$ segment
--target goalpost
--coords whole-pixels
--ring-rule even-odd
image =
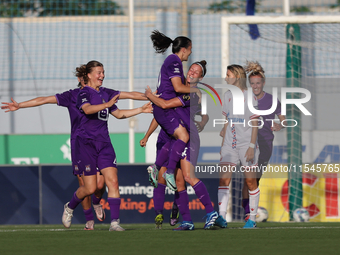
[[[303,206],[309,211],[312,221],[340,221],[339,185],[338,176],[340,171],[336,170],[340,162],[339,150],[340,140],[340,125],[336,119],[337,109],[340,105],[337,99],[340,94],[340,89],[336,81],[340,76],[340,36],[337,35],[340,30],[340,16],[257,16],[221,17],[221,74],[224,78],[228,64],[236,64],[245,65],[246,60],[257,61],[262,65],[265,71],[266,79],[265,91],[271,94],[271,87],[302,87],[311,91],[312,99],[305,106],[311,112],[313,116],[304,116],[294,105],[288,105],[286,118],[295,120],[299,125],[275,133],[273,154],[270,162],[271,166],[282,167],[286,166],[295,167],[296,171],[273,173],[264,173],[263,177],[260,182],[261,193],[259,206],[267,208],[270,221],[285,221],[292,220],[294,210]],[[229,221],[232,213],[232,220],[242,220],[243,210],[240,203],[236,202],[242,199],[241,190],[243,179],[233,180],[233,197],[228,201],[235,201],[228,210]],[[250,39],[248,25],[257,23],[260,36],[255,40]],[[300,94],[290,93],[286,95],[291,98],[299,98]]]

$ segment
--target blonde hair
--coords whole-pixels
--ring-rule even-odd
[[[239,65],[233,64],[234,65],[229,65],[227,68],[227,70],[231,71],[234,74],[238,81],[238,88],[239,86],[241,90],[247,90],[246,79],[247,78],[246,73],[243,67]]]
[[[255,61],[246,61],[246,66],[244,68],[246,72],[247,73],[249,74],[248,79],[250,80],[251,77],[254,76],[260,75],[262,78],[264,82],[265,80],[265,76],[264,74],[265,72],[259,62]]]

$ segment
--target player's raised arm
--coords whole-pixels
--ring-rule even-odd
[[[7,102],[2,102],[3,106],[2,104],[1,109],[6,110],[5,112],[15,111],[21,108],[28,108],[42,105],[47,104],[57,104],[57,100],[55,96],[48,96],[44,97],[39,97],[26,101],[19,103],[17,103],[12,97],[11,100],[12,101],[11,103]]]
[[[159,107],[163,109],[166,109],[178,107],[183,105],[179,99],[180,98],[173,98],[169,100],[165,100],[161,98],[160,98],[153,94],[149,86],[148,85],[145,92],[145,96],[152,102]]]
[[[148,98],[143,93],[134,91],[133,92],[129,92],[121,91],[120,94],[119,99],[125,99],[142,100],[148,100]]]
[[[118,119],[123,119],[131,117],[137,115],[141,113],[152,113],[153,108],[152,110],[151,102],[145,104],[141,107],[133,109],[127,110],[123,110],[117,109],[111,112],[112,115]]]
[[[105,109],[108,108],[112,107],[117,101],[117,99],[119,96],[120,95],[116,95],[109,101],[102,104],[96,105],[92,105],[89,103],[84,103],[81,107],[85,114],[93,114]]]

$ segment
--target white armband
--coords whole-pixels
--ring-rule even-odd
[[[254,143],[250,143],[249,146],[251,148],[255,148],[255,144]]]

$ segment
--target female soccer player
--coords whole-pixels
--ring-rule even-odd
[[[77,97],[77,107],[80,111],[81,115],[78,121],[79,122],[77,135],[75,139],[75,167],[82,175],[84,185],[79,187],[69,202],[65,204],[62,219],[63,224],[66,228],[70,228],[73,211],[82,200],[87,196],[93,194],[96,188],[97,178],[97,168],[103,174],[108,191],[108,202],[110,206],[111,216],[111,222],[110,231],[125,231],[119,224],[119,213],[120,201],[116,163],[116,156],[110,140],[107,123],[109,113],[119,119],[130,117],[143,112],[148,113],[152,111],[150,102],[139,108],[128,110],[120,110],[114,105],[119,94],[113,97],[101,87],[105,76],[103,65],[97,61],[90,61],[87,65],[78,70],[81,73],[86,85],[79,93]]]
[[[19,103],[12,99],[12,103],[3,103],[4,105],[0,108],[8,111],[5,112],[20,110],[22,108],[28,108],[48,104],[57,104],[60,106],[67,107],[69,113],[71,125],[71,137],[70,141],[71,149],[71,155],[73,174],[77,176],[79,186],[85,185],[80,175],[79,171],[75,170],[74,155],[74,147],[76,134],[79,122],[77,121],[81,115],[80,111],[76,107],[77,96],[81,88],[85,86],[82,74],[78,71],[82,69],[81,67],[75,69],[75,75],[78,80],[78,88],[58,94],[52,96],[40,97]],[[98,171],[97,176],[97,189],[92,197],[93,206],[97,217],[99,221],[103,221],[105,218],[105,211],[100,203],[101,198],[105,190],[104,179],[102,175]],[[91,207],[91,197],[88,196],[81,202],[86,219],[85,230],[94,230],[94,219]],[[137,92],[129,92],[117,91],[107,88],[103,88],[109,93],[113,95],[119,94],[119,99],[124,99],[147,100],[143,93]]]
[[[199,88],[191,88],[184,85],[185,80],[183,72],[182,62],[187,60],[191,53],[192,43],[190,39],[186,37],[180,36],[173,40],[156,30],[150,36],[156,53],[164,53],[171,44],[172,46],[172,54],[166,58],[161,68],[158,80],[158,86],[157,90],[161,99],[168,100],[177,97],[177,93],[187,93],[194,92],[200,94]],[[189,135],[183,124],[176,114],[174,109],[163,109],[153,104],[153,114],[157,122],[167,134],[172,136],[176,139],[171,148],[168,163],[168,168],[165,177],[166,182],[170,189],[176,192],[176,185],[174,175],[177,163],[179,162],[189,139]]]
[[[220,163],[221,169],[226,169],[226,173],[222,174],[219,181],[218,195],[219,209],[219,213],[224,217],[226,214],[229,197],[229,186],[232,175],[232,169],[236,167],[237,164],[240,160],[243,169],[247,170],[244,172],[245,180],[248,188],[251,211],[250,218],[245,225],[244,228],[256,228],[255,218],[257,213],[260,191],[257,185],[256,173],[253,171],[257,166],[258,153],[259,153],[257,145],[258,121],[259,116],[250,112],[247,103],[248,93],[253,93],[247,91],[246,80],[246,74],[242,66],[236,65],[231,65],[227,67],[226,83],[236,86],[242,90],[245,98],[245,115],[235,115],[233,112],[233,98],[230,91],[226,92],[224,96],[223,110],[222,114],[226,116],[228,122],[225,124],[223,132],[223,140],[221,150],[221,156]],[[253,95],[252,103],[255,108],[257,107],[257,98]],[[247,123],[251,121],[251,126]]]
[[[274,136],[273,131],[278,131],[285,127],[281,126],[283,125],[270,121],[275,119],[276,114],[282,124],[285,119],[285,115],[281,115],[281,104],[279,100],[278,100],[276,108],[274,112],[268,115],[264,115],[259,118],[263,121],[258,131],[258,138],[257,140],[260,152],[258,160],[258,166],[259,172],[257,176],[257,185],[259,185],[259,181],[261,177],[263,167],[266,167],[271,157],[273,146],[273,142]],[[267,93],[263,90],[265,83],[265,72],[263,68],[260,63],[251,61],[246,62],[245,70],[248,75],[248,79],[251,86],[252,90],[256,97],[258,102],[258,110],[267,110],[271,108],[273,101],[272,94]],[[249,198],[248,193],[246,190],[246,185],[244,185],[242,193],[243,197],[242,205],[244,209],[245,216],[245,220],[248,220],[250,211],[249,206]]]
[[[194,176],[194,166],[196,165],[200,146],[200,141],[197,128],[194,121],[194,117],[200,110],[199,99],[196,93],[184,94],[170,100],[166,100],[159,98],[152,94],[149,88],[146,91],[146,96],[156,105],[164,109],[171,107],[177,107],[175,110],[179,118],[183,121],[184,127],[190,132],[190,140],[185,151],[184,159],[181,160],[181,168],[183,175],[181,179],[176,174],[176,183],[178,188],[178,192],[176,195],[176,203],[183,218],[182,224],[173,230],[194,230],[194,225],[191,219],[188,204],[188,197],[185,185],[184,184],[183,179],[193,187],[197,196],[205,207],[207,214],[207,219],[204,228],[208,229],[212,227],[218,217],[218,213],[213,209],[209,194],[203,182]],[[203,78],[206,73],[206,61],[202,61],[193,63],[190,68],[187,75],[187,84],[192,87],[196,87],[198,82]],[[166,161],[166,154],[159,153],[157,160],[159,160],[159,157],[163,156],[163,162]],[[161,182],[162,178],[159,178],[159,182]],[[163,189],[161,194],[164,194]],[[180,106],[187,106],[185,107],[178,107]]]

